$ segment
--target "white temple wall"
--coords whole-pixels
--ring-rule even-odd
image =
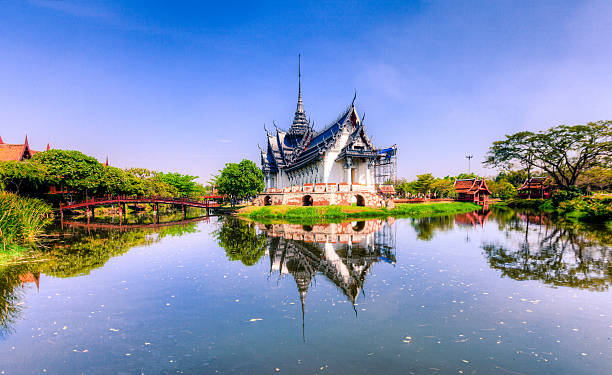
[[[344,171],[340,162],[336,162],[336,159],[341,151],[347,144],[350,134],[349,130],[345,127],[342,132],[335,145],[328,150],[324,155],[323,164],[324,162],[323,183],[331,183],[346,182],[346,172]],[[339,164],[340,168],[337,168]]]

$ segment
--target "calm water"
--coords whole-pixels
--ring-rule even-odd
[[[161,373],[240,374],[612,374],[612,233],[574,224],[551,223],[546,217],[508,212],[487,212],[444,217],[305,226],[251,224],[233,219],[216,218],[180,225],[128,230],[99,225],[87,227],[67,225],[56,233],[63,239],[51,245],[44,259],[0,269],[0,372],[8,374],[156,374]]]

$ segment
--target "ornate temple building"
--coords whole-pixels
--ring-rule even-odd
[[[350,204],[359,199],[350,194],[339,194],[354,191],[362,192],[362,205],[379,206],[382,198],[376,196],[376,178],[375,171],[377,163],[385,162],[397,153],[395,146],[380,151],[375,147],[366,131],[362,116],[360,117],[355,106],[355,97],[347,108],[333,121],[320,131],[316,131],[304,111],[301,89],[301,71],[299,74],[297,106],[292,124],[287,131],[277,128],[274,134],[266,129],[267,141],[266,149],[261,149],[261,165],[265,178],[265,183],[268,200],[263,196],[254,204],[283,204],[306,205]],[[312,198],[304,200],[303,193]]]

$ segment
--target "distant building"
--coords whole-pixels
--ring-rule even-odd
[[[26,135],[24,144],[8,144],[3,141],[0,136],[0,161],[21,161],[29,159],[35,154],[41,151],[35,151],[30,148],[27,135]],[[50,148],[49,144],[47,144],[47,150],[51,149]]]
[[[550,198],[551,194],[551,190],[550,181],[547,177],[531,177],[526,180],[520,188],[518,188],[518,197],[523,199],[532,198],[536,198],[545,199]]]
[[[456,201],[471,202],[481,204],[488,202],[491,192],[488,188],[484,179],[461,179],[455,181],[454,185],[456,196]]]
[[[301,90],[301,75],[300,73],[297,105],[292,124],[287,131],[277,128],[274,134],[266,129],[267,141],[266,148],[261,150],[261,166],[265,179],[266,192],[279,195],[278,200],[269,195],[269,200],[274,200],[275,204],[317,205],[338,204],[350,204],[354,197],[344,194],[341,198],[337,193],[349,193],[353,190],[370,194],[369,198],[360,193],[361,198],[355,198],[359,205],[375,206],[380,204],[380,198],[375,198],[376,171],[377,161],[387,160],[397,152],[395,146],[380,151],[375,147],[366,131],[363,120],[358,114],[354,104],[355,96],[349,106],[330,124],[318,132],[314,130],[313,125],[307,118],[303,106]],[[282,194],[290,192],[300,195],[290,199]],[[302,200],[302,193],[308,193],[309,198]]]

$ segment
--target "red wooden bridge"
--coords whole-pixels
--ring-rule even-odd
[[[151,204],[155,205],[155,211],[158,211],[158,204],[165,204],[177,206],[181,206],[184,214],[186,207],[206,208],[207,213],[214,208],[220,207],[220,204],[213,199],[221,199],[223,196],[205,196],[200,200],[181,198],[157,197],[159,196],[148,197],[114,196],[89,198],[84,201],[65,203],[60,203],[59,210],[63,217],[63,210],[71,210],[81,208],[85,208],[89,214],[91,207],[102,206],[110,206],[117,205],[125,214],[125,204]]]

